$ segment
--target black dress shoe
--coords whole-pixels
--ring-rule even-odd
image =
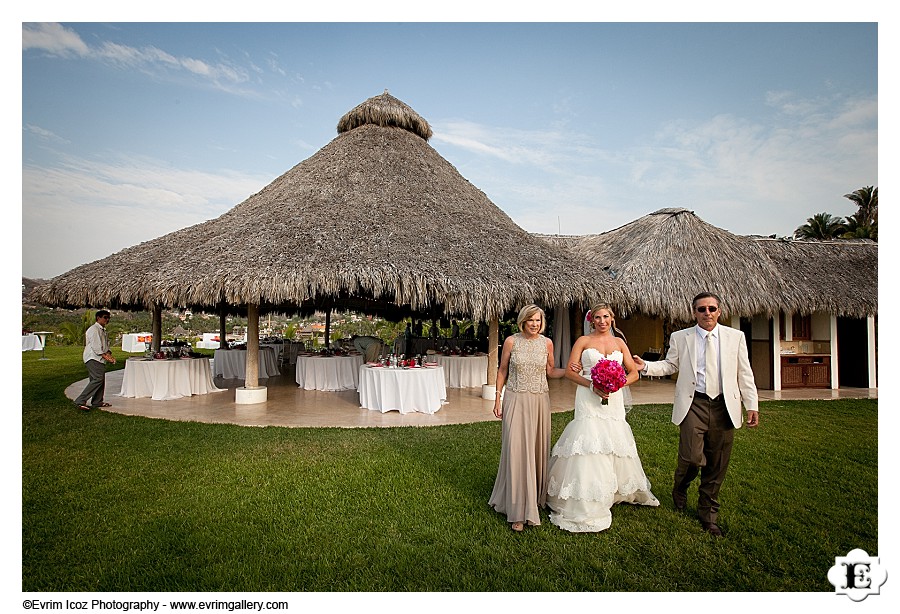
[[[704,530],[711,535],[717,537],[722,537],[724,536],[722,531],[718,525],[714,523],[708,523],[704,522],[702,525]]]
[[[676,511],[681,512],[685,511],[686,507],[686,501],[687,499],[686,494],[677,491],[673,491],[672,494],[674,507]]]

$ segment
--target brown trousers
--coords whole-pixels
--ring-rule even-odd
[[[735,430],[727,411],[724,400],[721,396],[715,402],[702,395],[696,394],[690,409],[680,426],[678,461],[674,479],[674,497],[684,500],[689,486],[695,477],[700,474],[698,513],[701,523],[716,523],[719,507],[718,495],[727,470],[733,443]]]

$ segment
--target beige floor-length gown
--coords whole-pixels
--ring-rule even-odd
[[[531,525],[540,525],[539,507],[544,507],[547,493],[551,427],[549,389],[546,376],[547,360],[547,338],[541,335],[529,340],[516,333],[509,361],[508,376],[502,400],[502,432],[501,453],[497,475],[489,503],[497,512],[506,514],[508,523],[525,522]]]

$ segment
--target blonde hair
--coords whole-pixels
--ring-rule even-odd
[[[611,323],[611,330],[613,331],[613,335],[620,337],[627,342],[624,334],[615,326],[615,313],[612,308],[608,303],[601,303],[603,302],[593,305],[589,313],[591,324],[591,328],[594,329],[593,318],[596,312],[602,310],[606,310],[610,314],[612,322]]]
[[[532,317],[536,313],[540,313],[541,317],[541,327],[539,332],[542,333],[546,330],[546,317],[545,313],[541,308],[534,304],[528,304],[520,309],[517,319],[517,325],[520,331],[523,329],[523,323]]]

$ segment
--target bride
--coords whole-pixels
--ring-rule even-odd
[[[608,395],[593,386],[590,377],[590,369],[602,358],[621,362],[627,374],[626,386],[639,379],[639,373],[623,338],[615,336],[615,316],[609,305],[602,303],[591,309],[590,316],[593,332],[579,338],[574,344],[565,376],[579,385],[576,392],[574,418],[565,428],[552,450],[550,457],[547,505],[551,508],[550,521],[560,528],[572,532],[596,532],[606,530],[612,523],[611,506],[621,502],[658,507],[659,502],[652,493],[637,452],[633,434],[626,420],[622,389]]]

